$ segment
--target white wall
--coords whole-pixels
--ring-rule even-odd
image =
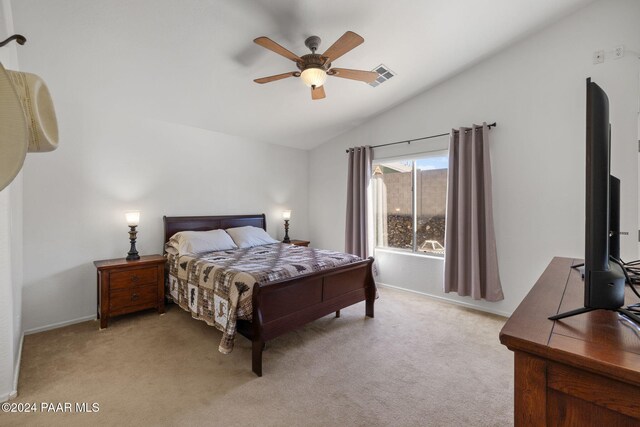
[[[12,272],[11,257],[10,210],[10,189],[6,188],[0,192],[0,401],[4,401],[8,399],[10,394],[13,390],[14,356],[14,297],[11,273]]]
[[[24,170],[24,285],[23,306],[25,331],[32,332],[96,316],[96,277],[93,260],[125,257],[130,245],[124,215],[125,210],[139,209],[141,213],[137,247],[141,254],[162,253],[162,216],[266,213],[269,232],[279,239],[284,234],[280,211],[286,208],[293,210],[290,235],[295,238],[307,238],[307,177],[308,155],[306,151],[271,145],[171,122],[151,119],[146,113],[155,101],[132,91],[139,83],[154,77],[155,63],[143,57],[122,59],[112,43],[136,43],[134,39],[114,41],[109,31],[86,32],[89,23],[53,2],[14,2],[14,22],[30,40],[18,53],[22,69],[40,75],[47,83],[55,103],[60,131],[60,145],[55,152],[30,155]],[[169,106],[175,101],[158,84],[157,91]],[[185,75],[176,75],[175,79],[188,78],[189,64],[184,64]],[[128,79],[113,79],[115,73]]]
[[[10,224],[11,258],[11,276],[13,295],[13,338],[14,382],[13,393],[17,393],[17,384],[23,335],[22,304],[23,282],[24,273],[23,254],[23,176],[22,171],[15,179],[10,186]],[[13,69],[18,69],[18,67],[13,67]]]
[[[0,192],[0,403],[16,395],[19,368],[22,334],[21,299],[22,293],[22,188],[23,188],[21,172],[11,184]],[[0,5],[0,41],[13,34],[13,25],[9,0],[1,0]],[[5,68],[18,69],[15,42],[0,49],[0,61]]]
[[[498,127],[491,131],[491,147],[494,190],[494,209],[499,262],[505,300],[496,304],[442,293],[442,261],[379,252],[380,282],[468,304],[497,313],[510,314],[524,297],[553,256],[584,257],[585,79],[590,76],[607,91],[610,101],[610,117],[613,128],[612,172],[622,180],[622,229],[631,233],[622,239],[622,256],[626,259],[638,259],[636,236],[638,217],[637,123],[640,61],[630,51],[640,52],[640,2],[633,0],[603,0],[586,7],[441,84],[313,150],[310,157],[309,220],[314,225],[310,238],[319,246],[341,250],[344,246],[346,147],[368,144],[372,145],[445,132],[452,128],[476,123],[497,121]],[[380,157],[432,149],[443,141],[431,140],[407,145],[376,149],[375,156]],[[592,65],[593,52],[600,49],[610,50],[622,44],[628,51],[624,58],[615,61],[609,53],[604,64]],[[392,80],[375,90],[394,90]]]

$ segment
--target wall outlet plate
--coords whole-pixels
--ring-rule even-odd
[[[604,63],[605,55],[605,54],[604,50],[597,50],[599,51],[595,51],[593,55],[593,64],[599,64]]]
[[[624,57],[624,46],[618,46],[614,48],[614,59],[619,59],[623,57]]]

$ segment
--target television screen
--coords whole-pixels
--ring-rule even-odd
[[[619,216],[618,208],[612,215],[611,206],[610,147],[609,101],[606,93],[595,83],[587,78],[586,133],[586,161],[585,252],[585,307],[593,308],[616,309],[624,304],[624,290],[625,279],[622,269],[618,264],[610,262],[610,250],[611,216]],[[615,191],[619,191],[619,183],[616,178]],[[617,226],[618,218],[613,221]],[[617,248],[613,252],[619,252]]]
[[[619,219],[620,215],[620,180],[610,175],[611,127],[609,120],[609,101],[605,92],[588,78],[587,83],[586,110],[586,161],[585,224],[584,307],[551,316],[549,320],[558,320],[599,309],[616,311],[628,319],[640,325],[640,316],[628,308],[623,308],[625,293],[626,272],[620,259],[619,241],[620,229]]]

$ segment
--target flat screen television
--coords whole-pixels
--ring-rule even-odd
[[[609,101],[605,91],[589,78],[587,82],[586,123],[586,170],[585,243],[585,263],[584,267],[585,293],[584,305],[589,308],[616,309],[624,306],[625,277],[620,265],[611,261],[611,255],[616,255],[619,259],[619,207],[614,206],[616,202],[615,192],[619,193],[619,180],[610,176],[611,136],[609,118]],[[612,224],[617,225],[618,231],[612,233]],[[613,248],[610,243],[618,246]],[[612,192],[612,182],[615,187]]]
[[[609,100],[604,90],[588,78],[586,83],[586,156],[585,231],[584,294],[584,307],[579,309],[553,316],[548,319],[556,320],[598,309],[614,310],[622,313],[638,323],[640,318],[623,308],[624,303],[626,275],[620,260],[619,236],[620,198],[620,180],[610,175],[611,131],[609,120]]]

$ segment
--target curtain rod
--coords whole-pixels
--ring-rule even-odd
[[[441,133],[443,134],[432,135],[419,138],[388,143],[371,146],[371,148],[374,148],[387,146],[406,143],[409,144],[412,142],[429,139],[439,137],[446,136],[451,133]],[[497,123],[496,122],[486,125],[490,129],[493,127],[497,127]],[[459,132],[459,130],[454,130],[454,132]],[[347,149],[346,152],[347,153],[351,150]]]

